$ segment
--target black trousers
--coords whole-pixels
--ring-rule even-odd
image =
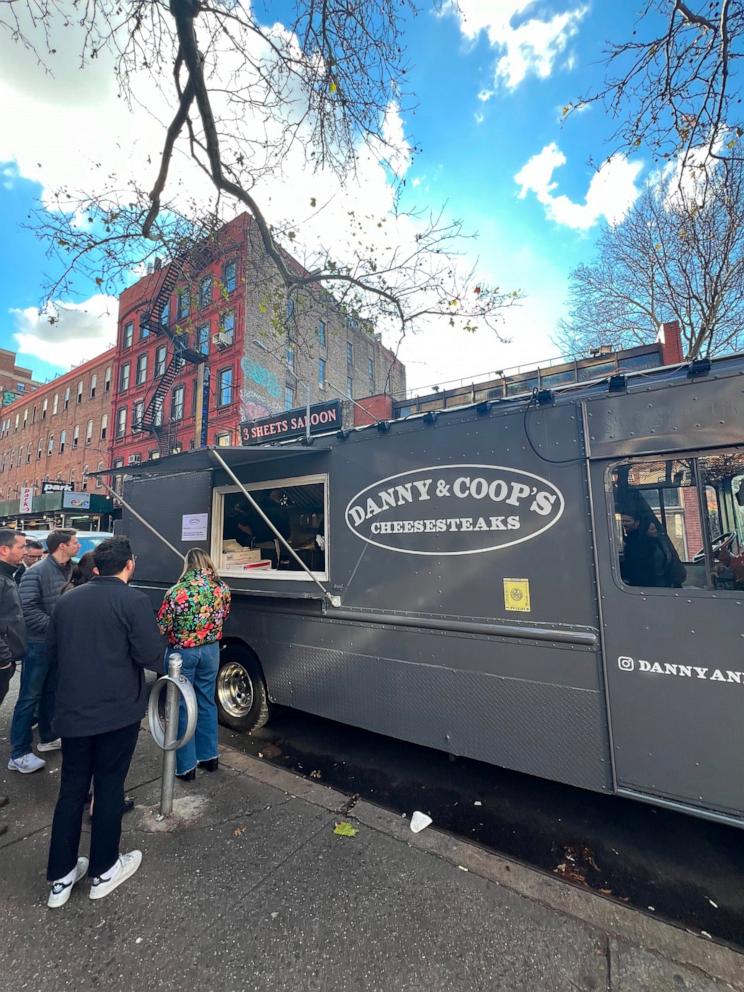
[[[53,881],[63,877],[73,870],[77,862],[83,815],[92,778],[95,798],[91,835],[89,875],[93,877],[101,875],[114,865],[119,855],[124,795],[124,785],[138,737],[139,722],[117,730],[92,736],[62,738],[62,762],[60,790],[54,814],[47,873],[48,880]]]

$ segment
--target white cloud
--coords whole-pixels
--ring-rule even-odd
[[[53,309],[41,313],[34,307],[9,310],[17,325],[14,335],[19,354],[33,356],[58,367],[68,369],[94,357],[114,344],[116,336],[118,302],[115,297],[99,294],[79,303],[55,302]]]
[[[578,230],[587,230],[603,218],[613,225],[621,221],[640,193],[635,181],[644,166],[639,162],[630,162],[624,155],[616,155],[607,160],[592,177],[583,203],[576,203],[564,194],[556,195],[557,182],[553,181],[553,172],[567,162],[566,157],[554,141],[531,158],[513,178],[520,187],[519,198],[524,200],[531,191],[545,208],[546,216],[557,223]]]
[[[550,77],[557,59],[564,54],[571,39],[576,35],[581,21],[589,10],[588,5],[580,5],[546,17],[528,14],[534,0],[493,0],[489,3],[484,0],[446,0],[441,12],[455,16],[459,22],[461,32],[468,41],[475,41],[481,32],[485,32],[491,47],[499,53],[494,68],[494,82],[503,84],[509,89],[515,89],[530,73],[542,79]],[[573,68],[575,60],[570,53],[564,61],[564,68]]]
[[[485,115],[479,111],[474,114],[474,119],[476,124],[479,125],[483,124],[485,120]]]

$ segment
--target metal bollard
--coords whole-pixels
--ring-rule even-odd
[[[195,731],[197,714],[197,703],[192,684],[181,674],[182,660],[178,653],[172,652],[168,659],[168,674],[159,679],[151,693],[148,708],[148,720],[151,733],[155,741],[163,751],[163,761],[161,787],[160,818],[170,816],[172,812],[176,761],[176,750],[191,739]],[[187,723],[183,736],[178,739],[179,695],[183,696],[186,707]],[[163,726],[159,714],[159,700],[164,686],[166,691],[165,721]]]

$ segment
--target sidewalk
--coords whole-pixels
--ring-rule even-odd
[[[0,791],[12,798],[0,815],[9,830],[0,840],[0,992],[30,989],[39,992],[197,989],[201,992],[502,992],[603,992],[710,992],[731,989],[744,992],[744,956],[446,836],[432,827],[414,836],[407,820],[360,801],[347,813],[348,797],[231,750],[224,750],[217,774],[199,773],[195,784],[176,784],[176,817],[166,830],[154,817],[159,795],[160,754],[143,729],[127,787],[138,805],[124,820],[123,850],[140,847],[145,855],[139,873],[103,901],[91,902],[82,882],[62,910],[47,910],[45,868],[50,822],[58,784],[60,755],[51,753],[45,771],[27,777],[7,772],[7,732],[12,709],[10,697],[0,713]],[[353,837],[336,836],[333,825],[345,819],[360,831]]]

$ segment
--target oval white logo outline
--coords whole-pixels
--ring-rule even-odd
[[[435,557],[463,556],[501,550],[536,538],[556,524],[564,512],[565,500],[561,491],[555,484],[535,473],[506,466],[477,463],[457,463],[422,467],[393,475],[377,480],[355,494],[346,505],[344,515],[346,526],[360,540],[384,550],[396,553]],[[560,504],[558,511],[543,527],[533,533],[515,540],[489,547],[458,551],[425,551],[397,548],[371,539],[358,532],[349,522],[349,512],[352,505],[369,490],[381,486],[385,483],[411,475],[440,471],[451,469],[485,469],[501,471],[523,476],[538,481],[557,494]]]

